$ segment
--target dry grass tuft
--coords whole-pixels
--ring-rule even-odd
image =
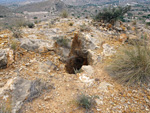
[[[108,65],[107,71],[108,71],[110,75],[112,75],[114,79],[118,81],[120,83],[124,85],[128,85],[139,84],[147,83],[146,84],[150,82],[150,49],[146,43],[144,46],[137,45],[139,44],[137,43],[135,43],[130,50],[130,48],[124,48],[122,51],[122,53],[118,53],[113,61],[109,67]]]

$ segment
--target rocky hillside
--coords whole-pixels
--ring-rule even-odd
[[[96,23],[89,19],[85,19],[65,18],[67,19],[59,18],[36,24],[34,28],[27,28],[22,27],[14,31],[4,30],[0,32],[0,104],[0,111],[16,113],[18,112],[29,113],[37,112],[38,113],[79,113],[90,112],[94,113],[125,112],[130,112],[149,113],[150,109],[149,102],[150,104],[150,87],[146,85],[143,87],[138,86],[138,88],[124,86],[116,81],[109,75],[105,69],[114,58],[120,48],[130,47],[132,45],[126,40],[138,40],[141,34],[149,34],[150,30],[141,26],[134,26],[129,23],[128,25],[118,21],[114,27],[113,25],[101,23]],[[89,109],[83,109],[86,108],[77,102],[78,98],[83,94],[89,95],[94,101],[93,107]]]
[[[86,4],[95,4],[95,5],[101,5],[108,2],[113,2],[114,0],[63,0],[63,2],[70,5],[76,5],[76,6],[80,6],[80,5],[86,5]],[[117,1],[115,0],[115,1]]]
[[[67,3],[65,4],[80,6],[81,5],[92,4],[97,5],[112,4],[119,4],[124,5],[128,3],[131,4],[129,3],[135,2],[139,2],[137,3],[144,2],[148,2],[148,0],[141,0],[143,1],[139,0],[63,0],[63,2]]]
[[[65,4],[59,0],[49,0],[51,1],[47,1],[38,3],[28,4],[20,7],[16,9],[16,12],[25,12],[23,11],[34,12],[45,11],[49,11],[49,12],[53,10],[61,11],[61,10],[65,9]]]
[[[8,7],[7,7],[0,5],[0,14],[1,18],[12,14],[11,8],[10,10]]]

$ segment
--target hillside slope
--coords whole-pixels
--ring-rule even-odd
[[[143,1],[139,0],[63,0],[63,2],[70,5],[74,5],[78,6],[79,5],[92,4],[96,5],[109,4],[125,4],[135,2],[146,2],[149,0],[141,0]]]
[[[49,0],[51,1],[47,1],[38,3],[28,4],[20,7],[16,9],[16,12],[21,12],[26,11],[31,12],[46,11],[54,10],[58,10],[58,11],[63,9],[64,7],[65,9],[65,4],[59,0]]]
[[[0,16],[7,16],[13,13],[12,12],[9,8],[8,8],[4,6],[0,5]]]

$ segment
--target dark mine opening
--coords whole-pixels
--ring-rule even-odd
[[[66,65],[66,71],[70,74],[75,74],[75,70],[80,70],[81,69],[83,65],[88,65],[88,61],[86,57],[77,57],[79,56],[76,57],[72,56],[74,57],[70,57],[67,62]]]
[[[72,43],[68,59],[67,60],[65,67],[66,67],[66,71],[70,74],[76,74],[76,70],[80,70],[81,69],[83,65],[87,65],[89,64],[88,61],[88,54],[89,54],[85,46],[85,40],[82,35],[82,34],[75,33]]]

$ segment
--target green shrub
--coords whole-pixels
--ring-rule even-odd
[[[26,25],[30,28],[34,28],[35,27],[34,23],[30,23],[30,22]]]
[[[82,93],[79,97],[78,95],[77,102],[78,106],[89,110],[90,109],[95,105],[95,101],[93,97],[83,94]]]
[[[37,19],[39,17],[35,17],[32,19]]]
[[[12,41],[11,44],[11,49],[13,49],[15,51],[17,48],[17,41]]]
[[[102,21],[110,23],[113,23],[119,19],[123,17],[124,14],[128,12],[131,8],[130,6],[125,6],[127,7],[111,7],[103,9],[103,11],[98,13],[95,17],[94,19],[97,21]]]
[[[120,83],[126,85],[141,84],[145,83],[149,83],[150,81],[150,47],[149,49],[147,45],[143,40],[143,45],[145,46],[141,46],[137,43],[138,44],[134,43],[134,46],[131,48],[127,48],[123,49],[123,52],[118,54],[113,61],[110,66],[108,66],[107,70],[112,77]]]
[[[69,26],[73,26],[73,25],[72,21],[70,24],[69,22]]]
[[[150,22],[147,22],[146,25],[150,26]]]

